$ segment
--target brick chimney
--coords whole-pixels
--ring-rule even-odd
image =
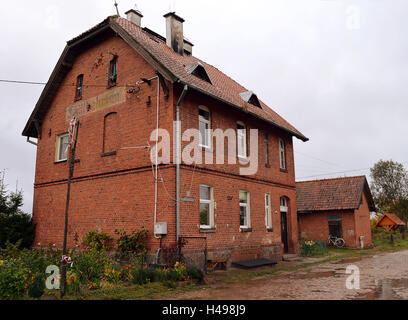
[[[128,20],[136,25],[140,27],[141,25],[141,18],[143,17],[142,13],[139,10],[131,9],[126,12],[125,12],[127,19]]]
[[[175,12],[170,12],[164,15],[166,19],[166,42],[167,46],[177,53],[183,56],[184,50],[183,24],[184,19],[176,15]]]

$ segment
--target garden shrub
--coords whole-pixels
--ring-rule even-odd
[[[113,238],[106,233],[94,230],[87,233],[86,234],[82,241],[83,245],[100,252],[101,251],[107,251],[111,250],[113,246],[112,244]]]
[[[308,241],[302,241],[301,244],[300,249],[302,257],[303,256],[310,256],[308,257],[317,256],[322,256],[327,254],[328,252],[327,247],[323,242],[319,241],[315,242],[315,241],[310,240]]]
[[[80,253],[74,256],[73,261],[73,265],[72,270],[76,272],[79,276],[80,281],[83,283],[87,283],[95,281],[102,278],[105,272],[105,269],[110,263],[107,257],[94,249],[90,249]]]
[[[29,277],[29,270],[21,266],[16,259],[9,259],[1,262],[0,269],[0,299],[16,299],[21,297],[24,293],[28,286],[30,280]]]
[[[117,247],[122,256],[129,256],[129,254],[140,255],[144,254],[147,250],[148,230],[143,228],[139,231],[135,230],[130,234],[127,234],[123,229],[119,230],[115,230],[115,233],[119,235],[117,242]]]
[[[28,296],[34,298],[39,298],[44,294],[45,288],[45,276],[42,274],[37,274],[34,278],[32,282],[28,288]]]

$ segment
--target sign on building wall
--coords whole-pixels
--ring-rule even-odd
[[[126,87],[118,87],[109,90],[99,95],[86,100],[83,100],[72,105],[67,108],[66,115],[66,119],[69,120],[74,116],[79,118],[85,114],[91,112],[95,112],[126,102]]]

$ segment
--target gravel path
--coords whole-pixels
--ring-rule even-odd
[[[386,253],[367,258],[346,259],[338,262],[326,263],[305,268],[295,272],[285,272],[275,276],[267,275],[236,283],[230,283],[218,282],[206,288],[173,296],[172,299],[190,299],[195,300],[206,299],[223,299],[228,300],[243,299],[247,300],[296,299],[323,299],[327,300],[338,299],[408,299],[408,250],[392,253]],[[351,275],[346,273],[346,268],[352,264],[359,268],[360,276],[360,289],[346,289],[346,279]]]

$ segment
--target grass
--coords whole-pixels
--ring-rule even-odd
[[[236,270],[232,271],[227,274],[213,274],[209,277],[214,277],[219,281],[227,283],[235,283],[248,281],[257,277],[268,276],[278,276],[285,272],[292,272],[324,263],[331,262],[340,261],[344,259],[369,257],[378,254],[390,252],[395,252],[403,250],[408,250],[408,240],[403,240],[401,234],[397,233],[394,238],[394,243],[391,245],[389,235],[383,232],[373,232],[373,239],[374,247],[365,249],[349,249],[329,248],[326,256],[317,258],[315,257],[306,262],[296,263],[292,265],[285,265],[283,264],[271,267],[267,267],[256,270]],[[189,285],[178,287],[174,283],[172,287],[166,284],[158,282],[143,285],[121,286],[117,286],[113,288],[109,288],[94,290],[85,290],[77,295],[68,295],[63,299],[72,300],[108,300],[163,299],[170,296],[173,298],[176,294],[208,288],[210,286],[198,285]],[[45,295],[42,299],[57,299],[60,295],[55,291],[50,294]]]
[[[182,287],[171,288],[166,284],[159,282],[152,283],[148,283],[144,285],[135,285],[125,286],[121,285],[111,288],[106,288],[94,290],[84,290],[80,293],[76,295],[74,294],[68,294],[62,299],[67,300],[137,300],[158,299],[162,299],[174,294],[188,292],[188,291],[197,290],[198,287],[193,285],[181,286]],[[59,299],[59,291],[47,291],[45,295],[41,298],[44,300],[52,300]],[[202,286],[199,288],[203,288],[206,286]]]

